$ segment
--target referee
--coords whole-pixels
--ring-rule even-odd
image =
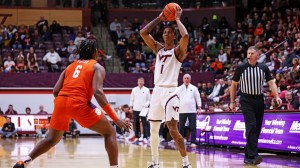
[[[248,62],[238,66],[233,77],[232,82],[230,93],[230,107],[232,111],[236,111],[235,99],[238,82],[240,83],[240,89],[241,93],[240,98],[241,110],[243,114],[245,122],[246,130],[246,135],[247,143],[245,149],[245,153],[244,164],[260,164],[262,161],[262,157],[258,155],[258,140],[261,130],[264,112],[263,85],[265,78],[275,97],[274,101],[276,101],[279,106],[283,102],[278,96],[277,88],[275,83],[271,76],[270,72],[268,68],[265,64],[258,63],[257,60],[259,56],[258,48],[254,46],[248,47],[247,56]]]

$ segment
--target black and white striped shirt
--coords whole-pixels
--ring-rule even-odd
[[[254,66],[252,66],[248,63],[244,63],[244,64],[238,66],[232,79],[233,81],[238,82],[240,81],[240,89],[242,93],[253,95],[259,95],[263,94],[263,87],[265,78],[267,82],[273,79],[270,72],[269,68],[264,64],[258,63]]]

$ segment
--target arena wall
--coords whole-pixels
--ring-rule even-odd
[[[53,88],[56,82],[59,77],[60,73],[0,73],[0,92],[3,90],[9,90],[9,88],[22,88],[26,87],[31,88]],[[115,88],[118,90],[126,88],[132,88],[137,86],[137,80],[140,76],[145,78],[145,86],[150,88],[154,88],[154,78],[153,73],[141,73],[143,74],[137,73],[107,73],[104,83],[104,88],[111,88],[109,89]],[[202,72],[200,73],[191,73],[192,80],[191,83],[195,85],[199,82],[214,82],[214,72]],[[182,78],[184,74],[179,74],[178,83],[182,85]]]
[[[224,16],[227,20],[231,28],[235,28],[236,24],[235,22],[236,20],[236,8],[234,7],[227,7],[223,8],[195,8],[183,9],[183,12],[181,17],[183,21],[183,18],[188,17],[188,20],[192,23],[195,28],[201,24],[204,17],[207,17],[208,21],[209,22],[213,21],[212,20],[213,15],[217,15],[218,21]],[[126,16],[128,20],[132,22],[134,18],[139,18],[139,20],[142,24],[144,19],[148,19],[148,21],[150,21],[157,17],[162,10],[163,9],[130,9],[125,8],[121,9],[110,9],[109,12],[109,17],[108,19],[110,24],[112,22],[114,18],[118,18],[120,22],[121,20],[122,22],[122,18]]]
[[[25,114],[25,108],[30,106],[31,110],[31,114],[35,114],[39,111],[39,107],[40,105],[44,105],[44,110],[48,112],[48,114],[52,114],[54,108],[53,103],[54,98],[51,92],[51,90],[32,90],[28,91],[15,91],[10,93],[1,91],[0,94],[0,106],[1,110],[5,112],[7,109],[9,104],[12,104],[14,108],[18,113],[19,114]],[[105,92],[108,100],[112,107],[117,107],[125,104],[129,104],[131,90],[129,89],[127,90],[123,90],[119,91],[115,90],[106,90]],[[94,134],[94,132],[90,130],[86,129],[85,129],[78,124],[78,128],[81,132],[83,134]],[[92,101],[95,105],[99,107],[99,106],[95,99],[93,97]],[[21,116],[22,118],[27,116],[23,115],[25,116]]]
[[[31,90],[29,91],[15,91],[10,93],[8,92],[1,91],[0,94],[0,106],[1,110],[5,112],[7,109],[9,104],[12,104],[14,108],[18,113],[19,114],[25,114],[25,110],[26,106],[31,108],[31,113],[35,115],[38,111],[40,105],[44,105],[44,110],[48,112],[48,113],[52,113],[53,109],[53,102],[54,98],[52,94],[51,90]],[[118,91],[116,90],[109,90],[105,91],[108,100],[112,107],[117,107],[125,104],[129,104],[130,94],[131,90],[129,89],[127,90]],[[92,101],[95,105],[99,107],[99,106],[95,99],[93,97]]]
[[[83,9],[85,10],[79,9],[18,9],[11,9],[0,8],[0,19],[3,23],[4,16],[1,15],[9,15],[4,22],[5,26],[10,24],[15,25],[19,25],[23,24],[28,25],[35,25],[42,15],[43,16],[48,20],[49,27],[53,20],[55,20],[61,25],[73,26],[84,25],[89,25],[90,23],[90,14],[86,14],[91,12],[90,11],[89,9]],[[89,21],[89,23],[86,22]]]

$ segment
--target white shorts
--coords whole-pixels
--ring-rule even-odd
[[[155,86],[151,97],[150,107],[148,115],[148,120],[157,121],[169,121],[173,118],[178,121],[179,119],[179,98],[175,91],[177,87],[161,87]]]

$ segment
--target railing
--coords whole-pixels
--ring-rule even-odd
[[[105,61],[106,65],[106,69],[107,73],[117,73],[121,72],[121,68],[123,68],[117,65],[119,65],[117,60],[119,59],[116,54],[116,52],[114,46],[111,41],[109,33],[104,23],[101,23],[94,27],[92,27],[92,31],[96,33],[96,34],[99,39],[98,47],[105,52],[106,55],[110,55],[113,57]]]

